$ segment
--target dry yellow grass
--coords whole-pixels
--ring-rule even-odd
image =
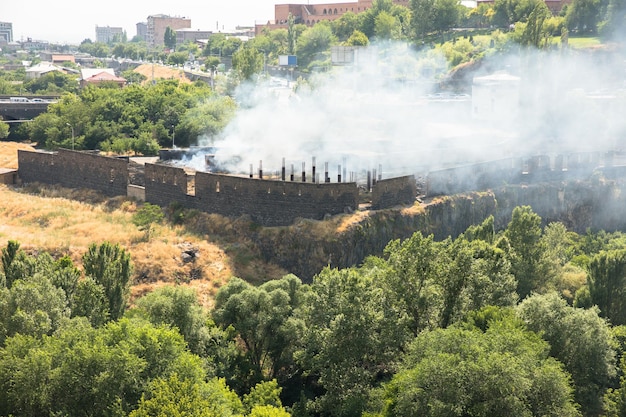
[[[178,80],[182,83],[191,83],[191,81],[187,78],[182,70],[163,66],[155,64],[143,64],[138,66],[134,71],[147,77],[147,80],[143,83],[150,83],[154,77],[154,79],[174,79]]]
[[[0,248],[9,240],[16,240],[27,253],[46,251],[56,256],[69,255],[80,268],[82,256],[91,244],[106,241],[123,246],[131,255],[135,269],[133,292],[134,297],[144,294],[158,286],[176,284],[188,285],[197,289],[200,298],[205,306],[210,307],[215,291],[228,280],[232,274],[230,261],[222,249],[217,245],[169,226],[158,226],[153,236],[147,241],[144,234],[132,222],[132,216],[137,207],[135,203],[123,200],[117,208],[111,208],[107,200],[100,203],[83,202],[64,198],[27,194],[20,190],[0,185]],[[183,252],[192,248],[198,255],[193,262],[184,262]]]
[[[167,226],[158,226],[155,235],[148,241],[132,222],[132,216],[137,208],[136,203],[122,198],[105,199],[89,191],[72,191],[49,187],[44,188],[32,187],[21,189],[0,185],[0,247],[4,247],[9,240],[19,241],[22,249],[31,253],[46,251],[56,256],[69,255],[80,268],[82,256],[92,242],[98,244],[106,241],[123,246],[131,255],[135,269],[133,292],[134,297],[144,294],[159,286],[175,284],[188,285],[197,289],[200,299],[206,307],[210,306],[216,291],[232,274],[230,259],[218,245],[184,232],[180,229]],[[18,168],[17,149],[33,149],[31,145],[9,142],[0,142],[0,168]],[[183,251],[190,248],[198,252],[198,257],[192,262],[184,262],[182,255]]]
[[[0,168],[4,168],[17,169],[18,167],[17,153],[18,149],[33,150],[34,148],[30,144],[26,144],[13,142],[0,142]]]

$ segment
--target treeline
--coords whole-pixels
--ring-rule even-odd
[[[518,416],[617,416],[626,413],[626,358],[626,307],[622,295],[626,287],[626,235],[601,233],[574,234],[558,222],[542,227],[541,218],[528,207],[517,207],[507,228],[496,233],[492,217],[456,238],[437,241],[418,232],[406,240],[390,242],[381,257],[368,257],[361,266],[341,270],[325,268],[308,284],[291,275],[256,286],[234,277],[218,291],[210,312],[200,307],[194,290],[181,286],[163,287],[128,304],[133,262],[121,246],[94,243],[82,257],[82,271],[67,257],[56,259],[46,253],[28,255],[12,240],[2,251],[2,273],[0,277],[0,392],[0,415],[31,416],[61,415],[342,416]]]
[[[155,155],[160,148],[173,146],[184,147],[197,143],[199,138],[212,139],[221,131],[235,114],[236,104],[230,97],[214,94],[208,85],[202,82],[191,84],[180,83],[176,80],[160,80],[155,83],[146,85],[132,84],[123,89],[92,86],[84,88],[77,93],[64,94],[58,103],[50,104],[47,112],[36,117],[32,122],[21,124],[16,135],[28,138],[43,147],[52,150],[62,147],[69,149],[98,149],[122,154],[133,152],[145,155]]]

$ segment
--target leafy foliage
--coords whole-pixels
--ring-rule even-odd
[[[108,303],[108,312],[110,320],[116,320],[122,317],[126,309],[129,296],[132,270],[132,265],[129,254],[117,244],[115,245],[106,242],[99,245],[93,244],[88,248],[88,252],[83,255],[83,265],[87,276],[91,277],[104,288],[104,293]]]
[[[411,344],[402,369],[385,388],[385,403],[381,416],[407,416],[418,415],[431,416],[446,415],[461,416],[465,415],[480,416],[506,415],[529,416],[579,416],[573,401],[567,375],[557,361],[547,356],[547,344],[513,320],[493,321],[485,332],[476,329],[468,330],[453,327],[422,333]]]

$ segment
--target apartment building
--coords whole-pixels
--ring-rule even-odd
[[[13,32],[12,23],[8,22],[0,22],[0,44],[4,44],[13,42]]]
[[[147,17],[147,31],[145,40],[150,47],[160,46],[164,46],[164,37],[167,26],[174,30],[191,28],[191,20],[183,17],[173,17],[166,15],[160,14],[158,15],[152,15]]]
[[[110,43],[115,40],[120,41],[124,38],[124,31],[122,27],[98,26],[96,24],[96,42],[105,43]]]
[[[282,28],[286,28],[290,14],[294,17],[295,23],[299,23],[311,26],[322,21],[330,21],[338,19],[345,13],[350,12],[357,14],[363,12],[372,7],[373,0],[359,0],[349,2],[318,4],[275,4],[275,19],[265,24],[256,26],[256,33],[265,26],[271,29]],[[409,0],[393,0],[393,3],[407,7],[409,6]]]

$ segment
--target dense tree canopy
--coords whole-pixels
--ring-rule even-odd
[[[31,139],[45,145],[47,149],[72,148],[72,130],[74,135],[73,144],[76,149],[99,149],[123,153],[131,151],[154,155],[160,147],[171,146],[173,130],[177,146],[186,146],[197,143],[199,137],[211,139],[221,131],[234,114],[235,105],[231,97],[217,97],[205,83],[184,85],[172,80],[166,80],[145,86],[134,84],[120,90],[95,87],[88,87],[82,90],[79,95],[65,94],[58,102],[49,106],[49,111],[40,115],[27,125]]]
[[[537,416],[620,415],[626,407],[624,374],[626,331],[600,315],[620,317],[602,294],[623,292],[619,263],[625,235],[601,232],[576,235],[555,222],[543,228],[541,219],[528,207],[519,207],[505,230],[495,230],[493,216],[467,230],[460,236],[439,241],[418,232],[406,239],[389,242],[382,256],[370,256],[358,267],[322,270],[309,284],[292,275],[254,285],[234,277],[218,291],[211,311],[201,308],[194,290],[181,286],[162,287],[134,301],[128,309],[128,287],[132,269],[129,254],[119,246],[106,243],[91,245],[78,269],[66,255],[54,259],[49,253],[26,254],[14,240],[2,249],[0,281],[0,391],[0,415],[98,415],[317,416],[508,415]],[[568,264],[586,268],[587,284],[565,284]],[[590,308],[573,307],[570,292],[587,287]],[[535,278],[536,272],[549,270],[549,280]]]
[[[409,347],[402,369],[385,388],[385,403],[381,416],[496,416],[578,416],[567,374],[556,360],[547,355],[547,344],[539,339],[537,335],[525,329],[514,320],[492,321],[486,331],[453,327],[420,334]]]

